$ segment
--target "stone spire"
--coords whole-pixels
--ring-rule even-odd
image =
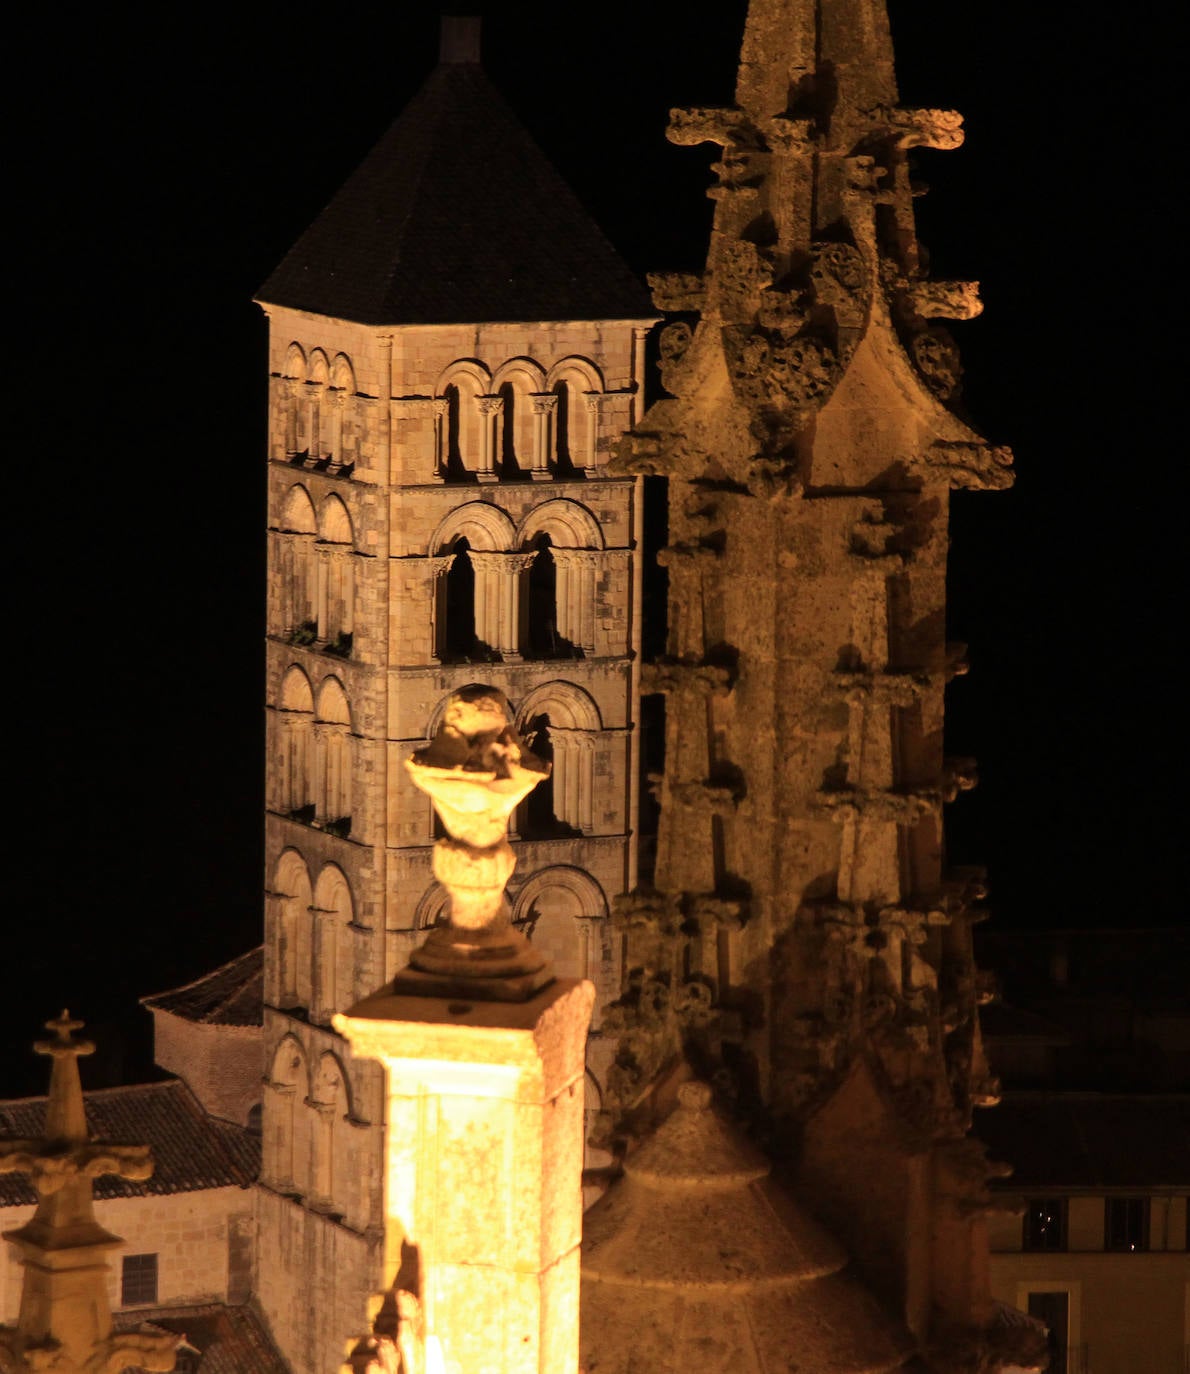
[[[0,1364],[6,1371],[51,1371],[55,1374],[113,1374],[132,1366],[147,1371],[172,1371],[177,1338],[171,1335],[113,1334],[107,1292],[105,1254],[123,1243],[95,1221],[92,1193],[92,1180],[107,1173],[138,1182],[151,1176],[153,1166],[147,1145],[116,1145],[89,1139],[77,1059],[94,1052],[94,1043],[72,1037],[83,1025],[64,1010],[59,1018],[46,1023],[54,1038],[34,1044],[36,1052],[52,1058],[51,1079],[43,1137],[0,1141],[0,1172],[28,1172],[39,1198],[32,1220],[4,1236],[20,1253],[24,1269],[20,1313],[16,1328],[0,1328]]]
[[[686,315],[659,338],[665,398],[652,405],[619,457],[620,470],[669,477],[667,656],[646,669],[642,689],[666,695],[666,746],[655,886],[622,902],[631,966],[642,971],[613,1018],[623,1036],[615,1090],[622,1111],[648,1097],[649,1085],[681,1052],[717,1074],[788,1156],[796,1150],[823,1214],[920,1339],[962,1341],[990,1317],[983,1221],[985,1164],[964,1138],[972,1106],[996,1100],[980,1049],[970,931],[979,878],[944,867],[942,807],[975,782],[972,762],[942,755],[943,687],[962,668],[962,649],[944,641],[947,520],[951,489],[1009,486],[1011,456],[974,432],[959,409],[957,352],[938,320],[979,313],[976,283],[928,281],[914,235],[909,150],[960,145],[959,115],[898,105],[884,0],[751,0],[734,107],[674,109],[668,134],[674,143],[717,143],[714,221],[704,273],[650,277],[658,307]]]

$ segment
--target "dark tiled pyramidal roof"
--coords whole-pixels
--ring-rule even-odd
[[[263,947],[259,946],[189,984],[141,999],[142,1004],[152,1010],[163,1010],[192,1021],[211,1024],[250,1027],[263,1025]]]
[[[251,1185],[259,1171],[260,1139],[238,1125],[208,1117],[184,1083],[176,1081],[89,1091],[84,1095],[88,1128],[92,1137],[119,1143],[149,1144],[155,1165],[152,1177],[143,1183],[129,1182],[108,1174],[94,1180],[94,1194],[97,1199],[175,1194],[213,1188]],[[38,1139],[45,1125],[46,1097],[0,1101],[0,1134]],[[38,1199],[31,1184],[23,1173],[0,1174],[0,1207],[31,1205]]]
[[[439,65],[401,115],[258,291],[260,301],[370,324],[425,324],[655,318],[646,292],[503,101],[477,63],[451,61]]]

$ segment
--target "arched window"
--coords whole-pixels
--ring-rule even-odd
[[[443,602],[440,630],[440,658],[446,662],[468,661],[478,656],[478,643],[476,635],[475,574],[470,555],[470,542],[465,538],[459,538],[452,547],[452,561],[444,579]]]
[[[536,658],[583,657],[596,653],[596,583],[604,542],[599,523],[586,507],[571,500],[553,499],[533,508],[525,517],[517,533],[522,547],[536,552],[528,577],[528,622],[525,635],[529,655]]]
[[[329,390],[327,396],[330,428],[329,447],[332,472],[354,466],[357,454],[354,414],[354,398],[357,390],[353,366],[345,354],[339,353],[331,365]]]
[[[482,473],[492,475],[494,442],[492,428],[481,407],[481,398],[488,399],[490,376],[482,365],[471,360],[463,360],[452,364],[441,376],[433,394],[447,402],[444,423],[437,427],[436,476],[449,482],[476,482]]]
[[[339,497],[330,495],[322,506],[318,546],[317,623],[317,637],[326,643],[327,652],[346,657],[350,656],[353,642],[354,586],[354,538],[351,520],[345,505]]]
[[[304,1053],[298,1040],[287,1035],[276,1048],[271,1065],[264,1108],[264,1151],[263,1170],[267,1183],[278,1191],[300,1194],[306,1192],[308,1173],[307,1133],[302,1129],[306,1101],[309,1095],[309,1077]]]
[[[271,990],[281,1008],[309,1007],[311,1002],[312,966],[312,894],[309,874],[304,859],[294,850],[287,850],[280,858],[271,893],[276,923],[275,946],[277,958]]]
[[[342,1215],[343,1208],[336,1203],[345,1172],[342,1159],[343,1145],[341,1123],[346,1114],[347,1092],[343,1070],[334,1055],[328,1052],[320,1056],[309,1099],[312,1133],[310,1204],[312,1208],[333,1215]]]
[[[300,459],[305,454],[305,423],[303,390],[307,374],[307,361],[305,353],[296,342],[291,342],[287,351],[284,369],[284,447],[286,455],[290,460]]]
[[[335,864],[326,864],[320,873],[313,902],[317,930],[313,1005],[311,1009],[311,1017],[322,1025],[328,1023],[334,1012],[345,1010],[356,1000],[353,906],[349,885],[343,871]]]
[[[313,700],[309,679],[300,667],[293,665],[287,671],[281,685],[275,717],[276,738],[275,747],[279,765],[274,774],[279,792],[276,801],[277,809],[291,817],[308,823],[314,816],[314,795],[312,762]]]
[[[557,398],[554,426],[554,446],[552,456],[558,478],[570,480],[596,475],[599,407],[605,389],[603,379],[598,369],[586,359],[571,357],[559,361],[551,370],[546,384]]]
[[[305,391],[306,398],[308,450],[307,462],[311,464],[324,461],[330,457],[331,430],[328,397],[330,370],[326,354],[320,349],[315,349],[311,354]]]
[[[557,397],[554,422],[556,474],[561,479],[573,479],[582,475],[584,463],[575,461],[576,453],[582,453],[581,445],[583,430],[574,412],[575,394],[570,383],[562,379],[554,386],[554,393]]]
[[[315,720],[315,818],[322,827],[341,837],[345,837],[350,833],[352,812],[350,710],[344,689],[337,678],[329,677],[322,684],[319,690]]]
[[[519,808],[517,829],[524,838],[546,838],[591,833],[594,829],[594,792],[595,754],[601,723],[594,701],[580,687],[564,682],[552,682],[539,687],[524,700],[517,713],[517,729],[531,751],[551,764],[550,776],[536,786]]]
[[[316,590],[317,578],[314,563],[314,547],[316,528],[314,506],[308,493],[302,485],[296,483],[287,493],[282,507],[276,539],[277,604],[281,607],[280,623],[276,628],[294,644],[308,644],[313,642],[317,634]]]
[[[555,974],[561,977],[592,978],[598,954],[593,923],[606,918],[608,913],[606,898],[601,888],[588,874],[568,866],[557,866],[539,870],[530,877],[517,895],[513,915],[516,922],[551,961]]]
[[[544,372],[529,358],[515,358],[499,369],[493,379],[493,386],[500,403],[500,477],[506,481],[526,479],[530,476],[548,476],[549,417],[537,403],[544,386]]]

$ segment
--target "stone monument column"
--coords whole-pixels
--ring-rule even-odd
[[[382,1369],[399,1348],[403,1362],[423,1374],[577,1374],[585,1042],[595,993],[590,981],[554,977],[545,960],[511,924],[503,889],[516,863],[506,837],[509,815],[548,770],[516,740],[506,699],[494,688],[470,688],[454,695],[435,740],[406,763],[417,786],[429,795],[449,835],[434,846],[434,873],[451,895],[450,922],[435,927],[391,984],[333,1020],[356,1054],[377,1059],[386,1067],[385,1283],[369,1351],[357,1350],[357,1367]]]

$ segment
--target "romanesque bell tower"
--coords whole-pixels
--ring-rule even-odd
[[[640,412],[644,337],[655,316],[644,293],[479,69],[474,21],[446,20],[441,65],[258,293],[269,322],[267,761],[264,1159],[259,1209],[259,1296],[280,1346],[299,1374],[333,1369],[379,1278],[383,1138],[379,1070],[352,1059],[329,1019],[390,978],[442,912],[445,898],[429,871],[436,826],[428,800],[410,786],[402,761],[434,733],[449,693],[477,680],[499,686],[514,704],[519,732],[552,766],[551,778],[517,812],[512,835],[519,863],[508,895],[519,927],[546,947],[558,974],[591,978],[599,993],[588,1064],[588,1111],[598,1110],[610,1058],[599,1032],[601,1006],[618,995],[622,970],[609,927],[609,902],[636,878],[641,513],[639,479],[609,475],[606,463]]]

